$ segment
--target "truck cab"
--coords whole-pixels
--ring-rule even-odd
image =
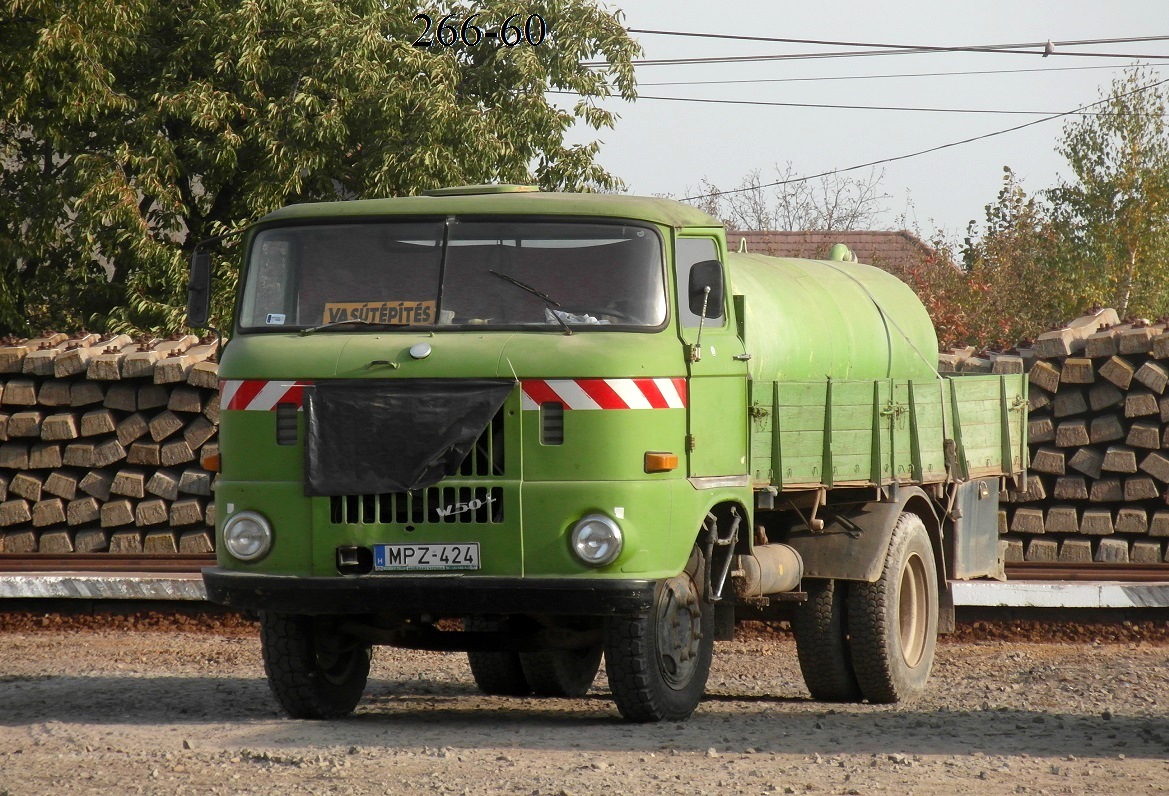
[[[608,636],[644,632],[656,605],[686,627],[666,665],[654,654],[649,664],[673,669],[656,693],[632,695],[623,711],[637,718],[680,718],[696,705],[711,653],[711,616],[698,586],[707,573],[700,542],[710,512],[748,517],[746,363],[722,269],[726,241],[715,219],[667,200],[528,192],[492,186],[411,198],[294,206],[271,214],[249,231],[232,338],[222,356],[221,469],[217,490],[218,566],[204,573],[211,600],[261,612],[270,676],[276,667],[271,650],[296,635],[305,649],[272,683],[282,704],[294,715],[323,715],[353,708],[325,687],[306,701],[290,683],[316,676],[322,648],[349,647],[346,674],[331,691],[354,692],[372,643],[466,647],[479,684],[489,692],[577,693],[594,675]],[[462,631],[436,630],[443,617],[462,621]]]

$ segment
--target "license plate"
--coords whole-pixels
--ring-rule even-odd
[[[479,543],[464,543],[462,544],[392,544],[374,545],[374,569],[380,571],[457,570],[480,570]]]

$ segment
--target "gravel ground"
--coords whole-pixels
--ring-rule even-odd
[[[633,726],[619,721],[601,674],[585,700],[488,698],[476,692],[463,655],[377,649],[367,695],[353,718],[335,722],[290,721],[278,715],[263,678],[255,626],[232,615],[84,617],[0,614],[0,794],[119,793],[520,794],[538,796],[590,794],[848,794],[1165,793],[1169,788],[1169,626],[1165,622],[1105,627],[979,624],[942,641],[928,694],[910,705],[829,705],[810,701],[799,677],[792,637],[781,629],[760,625],[741,626],[738,640],[718,645],[707,698],[687,723]]]

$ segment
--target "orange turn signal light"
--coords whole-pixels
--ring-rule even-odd
[[[645,453],[644,464],[645,472],[650,473],[671,471],[677,469],[679,465],[679,459],[677,454],[666,452],[656,452],[648,451]]]
[[[220,466],[221,462],[219,453],[209,454],[202,457],[200,463],[203,469],[208,471],[217,473],[220,472]]]

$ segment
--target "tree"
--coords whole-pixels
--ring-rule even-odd
[[[1155,317],[1169,312],[1165,297],[1169,282],[1169,238],[1169,133],[1163,117],[1169,100],[1153,74],[1135,68],[1115,82],[1094,113],[1067,124],[1057,150],[1067,158],[1074,179],[1033,195],[1026,194],[1010,167],[1004,169],[1004,182],[996,202],[986,205],[986,219],[981,229],[972,221],[962,253],[964,274],[959,282],[915,284],[946,341],[999,349],[1033,337],[1097,306],[1113,306],[1122,315],[1140,314]]]
[[[697,206],[722,220],[730,228],[741,230],[789,230],[848,231],[873,228],[884,211],[884,202],[889,196],[881,192],[882,173],[871,169],[867,177],[848,177],[835,173],[815,179],[798,179],[790,162],[783,167],[775,165],[776,184],[764,183],[760,170],[754,169],[744,177],[738,188],[724,192],[707,179],[702,179],[699,198],[690,201]]]
[[[1012,169],[1005,167],[1002,187],[995,202],[985,206],[986,221],[980,231],[975,221],[970,223],[962,254],[964,275],[962,288],[952,296],[950,314],[962,317],[962,335],[955,335],[954,342],[966,342],[993,349],[1003,349],[1025,339],[1033,339],[1039,334],[1082,312],[1090,304],[1062,266],[1062,241],[1051,218],[1051,209],[1041,198],[1027,194]]]
[[[1066,158],[1076,180],[1062,183],[1048,192],[1060,230],[1069,248],[1067,266],[1093,302],[1115,307],[1121,316],[1137,313],[1153,316],[1169,312],[1166,290],[1169,286],[1169,244],[1169,128],[1164,117],[1169,107],[1169,93],[1154,72],[1137,66],[1113,82],[1100,113],[1066,124],[1058,150]]]
[[[620,183],[594,161],[599,144],[568,145],[564,135],[578,120],[597,130],[613,126],[616,116],[596,103],[615,92],[629,100],[635,96],[632,60],[639,50],[615,16],[586,0],[535,0],[511,23],[522,29],[530,13],[546,22],[547,36],[537,45],[504,46],[498,37],[477,39],[472,27],[498,29],[516,10],[502,0],[449,4],[461,40],[451,46],[414,47],[424,30],[413,6],[376,0],[184,0],[162,4],[143,0],[0,0],[0,332],[25,332],[38,326],[175,331],[183,326],[187,253],[202,239],[242,229],[268,211],[292,202],[406,194],[444,185],[493,181],[534,182],[547,189],[612,189]],[[235,277],[232,256],[217,260],[220,324]],[[549,91],[573,92],[580,98],[567,110],[549,101]],[[581,61],[598,58],[607,65],[587,68]]]

